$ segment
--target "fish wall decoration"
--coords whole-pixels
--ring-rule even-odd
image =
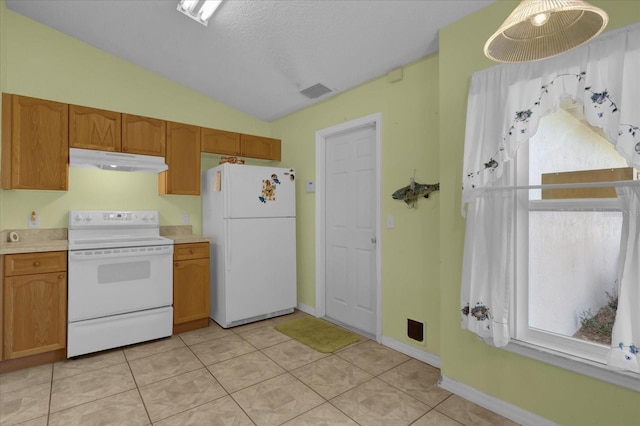
[[[392,194],[392,198],[395,199],[404,201],[409,207],[416,207],[416,203],[419,198],[428,198],[431,193],[439,190],[439,183],[433,184],[418,184],[412,177],[410,184],[397,190]]]

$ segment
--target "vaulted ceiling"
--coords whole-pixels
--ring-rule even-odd
[[[437,51],[439,29],[493,2],[488,0],[225,0],[205,27],[177,11],[178,0],[6,0],[9,9],[35,20],[262,120],[271,121],[368,81]],[[332,92],[311,100],[299,92],[319,83],[329,88]]]

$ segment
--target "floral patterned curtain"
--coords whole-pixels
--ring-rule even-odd
[[[638,185],[626,185],[616,188],[623,215],[623,221],[618,276],[618,304],[615,324],[612,333],[612,348],[608,355],[607,362],[610,368],[640,372],[640,359],[638,355],[640,341],[640,189]]]
[[[633,25],[605,33],[586,45],[553,58],[531,63],[501,65],[477,73],[472,76],[468,99],[463,171],[463,214],[467,217],[461,298],[462,326],[499,346],[505,346],[509,341],[509,313],[513,283],[515,196],[513,188],[516,182],[509,165],[519,147],[535,134],[541,117],[556,111],[564,97],[583,103],[585,120],[592,125],[602,128],[607,138],[627,161],[629,166],[640,169],[640,24]],[[615,328],[627,339],[633,336],[636,341],[622,341],[628,356],[638,345],[640,322],[637,317],[638,305],[635,299],[636,316],[619,316]],[[623,271],[637,295],[640,279],[630,268]],[[630,242],[635,258],[626,257],[629,263],[640,263],[636,238]],[[639,227],[640,214],[628,214],[627,220]]]

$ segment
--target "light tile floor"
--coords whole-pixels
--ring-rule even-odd
[[[315,425],[413,425],[418,426],[511,425],[515,423],[437,387],[440,370],[364,338],[359,342],[331,354],[320,353],[276,331],[273,325],[305,314],[298,311],[293,314],[226,330],[211,322],[209,327],[160,340],[0,375],[0,426],[93,425],[260,425],[310,426]]]

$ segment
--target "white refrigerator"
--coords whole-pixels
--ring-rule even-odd
[[[295,191],[295,173],[293,169],[232,164],[227,163],[203,172],[202,184],[202,209],[203,235],[211,238],[210,287],[211,318],[221,326],[227,328],[292,312],[297,303],[296,278]]]

